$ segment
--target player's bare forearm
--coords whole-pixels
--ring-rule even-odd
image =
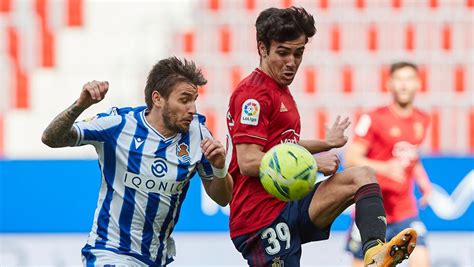
[[[376,160],[368,158],[367,155],[368,148],[366,144],[358,142],[353,142],[348,148],[345,157],[345,167],[366,166],[370,167],[375,170],[376,174],[381,174],[398,182],[401,183],[405,182],[406,178],[405,173],[405,168],[398,159],[394,158],[387,160]]]
[[[302,146],[306,149],[312,154],[320,153],[321,152],[325,152],[331,150],[333,147],[327,142],[323,140],[300,140],[298,144]]]
[[[419,185],[422,191],[426,191],[424,190],[430,191],[432,187],[432,185],[428,175],[425,169],[421,163],[422,162],[419,162],[415,165],[414,170],[414,174],[416,183]]]
[[[349,167],[366,166],[370,167],[376,171],[377,173],[381,173],[385,172],[386,162],[386,161],[373,160],[366,157],[365,154],[355,152],[350,146],[345,156],[345,160],[344,164],[346,168]]]
[[[240,144],[236,144],[237,160],[241,174],[252,177],[259,177],[259,169],[262,159],[265,154],[262,146],[255,144],[251,144],[244,143]]]
[[[377,173],[384,172],[385,162],[376,160],[372,160],[366,157],[368,149],[367,144],[363,143],[354,141],[348,147],[346,151],[345,160],[345,164],[344,162],[345,167],[367,166],[373,168]]]
[[[76,106],[76,102],[62,112],[53,119],[44,131],[42,137],[42,142],[48,146],[53,148],[70,146],[74,145],[77,139],[77,135],[76,131],[71,127],[75,121],[84,110],[84,108]]]
[[[42,138],[42,142],[47,145],[54,148],[59,147],[71,146],[74,145],[77,139],[77,132],[71,127],[81,113],[90,106],[101,101],[105,96],[108,90],[109,85],[107,81],[94,81],[83,84],[83,87],[79,97],[71,106],[54,118],[52,122],[48,126],[43,133]]]
[[[212,181],[204,180],[203,181],[204,186],[207,193],[211,198],[214,201],[221,206],[226,206],[230,202],[232,197],[233,181],[231,176],[228,173],[225,178],[220,178],[214,177]]]

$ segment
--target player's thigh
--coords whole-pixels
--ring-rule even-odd
[[[347,207],[354,203],[354,196],[356,191],[364,184],[372,182],[376,182],[374,173],[370,168],[364,167],[354,167],[335,174],[320,184],[313,196],[308,210],[311,220],[317,227],[322,229],[327,227],[332,224],[336,217],[340,215]]]
[[[235,246],[246,260],[248,265],[253,267],[276,266],[299,266],[299,263],[301,255],[301,243],[297,229],[289,227],[289,223],[279,217],[269,225],[253,233],[237,237],[232,240]]]

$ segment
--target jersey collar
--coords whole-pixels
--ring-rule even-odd
[[[150,124],[148,122],[145,115],[149,110],[146,107],[140,114],[142,119],[145,126],[150,129],[161,139],[165,142],[168,142],[175,139],[180,137],[181,133],[178,133],[174,135],[167,138],[165,137],[156,129]]]

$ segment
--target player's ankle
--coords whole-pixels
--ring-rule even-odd
[[[378,239],[372,239],[367,241],[363,244],[363,255],[365,255],[365,254],[370,248],[374,247],[380,243],[382,243],[384,242]]]

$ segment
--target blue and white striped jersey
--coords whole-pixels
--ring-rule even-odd
[[[98,154],[102,178],[100,191],[92,229],[84,249],[104,249],[133,256],[151,266],[162,266],[172,261],[175,254],[174,240],[170,236],[179,217],[180,209],[189,186],[189,181],[197,170],[202,179],[213,179],[212,167],[203,154],[200,145],[202,138],[213,138],[205,125],[205,116],[195,115],[188,133],[165,138],[147,123],[145,118],[146,107],[113,109],[109,114],[100,113],[94,119],[75,123],[74,126],[79,136],[76,145],[93,144]]]

